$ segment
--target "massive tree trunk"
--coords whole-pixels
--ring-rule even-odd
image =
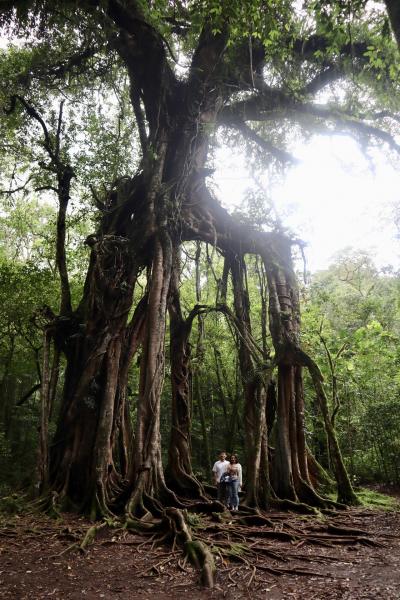
[[[128,217],[133,222],[140,212],[140,201],[143,197],[143,182],[139,179],[122,184],[110,193],[103,219],[97,234],[87,239],[92,249],[90,263],[82,300],[77,310],[69,319],[63,318],[59,320],[55,340],[66,356],[67,362],[63,395],[56,433],[51,446],[50,481],[52,486],[59,494],[87,511],[103,512],[112,501],[112,492],[106,488],[111,474],[115,474],[112,456],[112,442],[114,434],[116,399],[127,320],[132,303],[135,282],[140,265],[140,246],[133,255],[136,229],[127,230]]]
[[[52,453],[52,484],[54,489],[92,512],[105,513],[118,491],[109,482],[115,482],[113,451],[119,398],[125,394],[121,386],[126,380],[127,360],[121,361],[127,317],[132,305],[133,289],[137,275],[144,266],[148,268],[148,300],[140,372],[140,383],[135,440],[129,475],[131,495],[128,505],[128,513],[145,510],[145,498],[175,499],[165,484],[162,466],[159,425],[160,399],[164,376],[165,352],[164,344],[167,301],[173,262],[173,247],[179,232],[179,216],[181,207],[206,160],[208,133],[198,125],[205,110],[207,120],[216,101],[215,94],[208,95],[198,80],[205,75],[200,67],[204,58],[201,51],[193,57],[194,69],[186,90],[173,86],[169,89],[168,71],[162,74],[162,79],[144,85],[166,86],[171,97],[159,96],[160,90],[143,90],[149,94],[145,105],[150,127],[152,152],[144,155],[143,172],[131,181],[123,181],[105,202],[103,220],[97,235],[89,237],[92,254],[82,302],[73,319],[75,327],[68,330],[68,338],[64,345],[67,357],[64,397]],[[128,65],[129,72],[137,76],[137,57],[129,52],[129,39],[120,50]],[[188,107],[182,107],[183,98]],[[176,116],[177,105],[181,111]]]

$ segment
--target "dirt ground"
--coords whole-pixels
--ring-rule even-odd
[[[21,516],[4,516],[0,518],[0,597],[9,600],[70,599],[105,600],[130,599],[204,599],[241,598],[281,600],[297,599],[318,600],[400,600],[400,512],[384,512],[356,509],[335,517],[329,522],[336,527],[350,527],[359,532],[352,540],[322,532],[315,518],[269,514],[275,526],[263,529],[276,532],[295,531],[292,541],[263,538],[264,555],[243,560],[216,554],[217,567],[216,586],[211,590],[204,590],[199,585],[199,573],[183,559],[182,550],[164,546],[153,547],[151,541],[133,533],[105,528],[100,530],[94,542],[84,554],[77,551],[73,544],[82,540],[90,524],[86,520],[67,515],[63,521],[56,521],[39,515]],[[246,544],[259,544],[260,526],[246,529]],[[232,521],[226,521],[228,538]],[[362,530],[368,531],[368,536],[361,534]]]

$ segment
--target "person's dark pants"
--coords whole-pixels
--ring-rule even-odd
[[[217,484],[217,499],[222,503],[225,505],[227,504],[228,496],[228,484],[224,483],[221,482]]]

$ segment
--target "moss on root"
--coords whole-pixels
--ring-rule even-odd
[[[16,494],[12,494],[7,496],[0,498],[0,513],[3,514],[12,515],[17,514],[24,511],[26,507],[26,501],[23,497]]]
[[[105,522],[98,525],[91,526],[87,531],[80,545],[79,546],[79,550],[83,553],[85,553],[87,549],[94,541],[99,530],[109,524]]]
[[[198,540],[188,540],[185,544],[185,550],[192,564],[201,571],[201,582],[204,587],[211,588],[214,586],[214,580],[216,569],[214,559],[211,551],[204,543]]]
[[[188,513],[179,509],[173,508],[169,508],[164,511],[164,522],[174,537],[183,547],[192,564],[201,571],[201,583],[204,587],[211,588],[214,586],[215,564],[212,553],[208,546],[201,541],[193,538],[191,530],[188,521]]]

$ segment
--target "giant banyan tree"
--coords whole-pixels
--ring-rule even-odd
[[[289,2],[242,1],[157,2],[134,0],[91,0],[80,2],[28,2],[15,11],[11,2],[3,9],[2,18],[11,27],[35,26],[41,36],[68,17],[78,32],[79,47],[66,49],[64,59],[59,65],[35,66],[15,94],[10,94],[7,112],[24,111],[39,124],[59,204],[57,228],[57,263],[60,279],[61,298],[59,314],[46,316],[45,350],[54,347],[53,356],[65,356],[66,366],[63,392],[56,433],[48,445],[45,435],[53,377],[47,352],[42,383],[41,490],[59,503],[99,517],[123,513],[131,522],[163,515],[188,536],[180,510],[191,506],[203,511],[222,510],[195,476],[191,467],[189,405],[191,366],[189,337],[193,326],[211,310],[223,313],[236,333],[238,360],[243,386],[247,466],[245,506],[262,510],[272,505],[302,503],[323,508],[332,504],[319,493],[317,471],[305,439],[303,371],[309,372],[324,416],[340,504],[353,504],[357,501],[342,461],[318,366],[301,348],[299,294],[291,253],[293,242],[283,231],[258,229],[232,217],[208,187],[209,156],[217,130],[234,131],[275,161],[291,162],[291,155],[268,137],[268,124],[313,123],[397,146],[381,121],[388,114],[354,114],[348,106],[336,107],[315,101],[318,95],[337,82],[363,77],[363,85],[372,87],[373,70],[368,53],[368,30],[363,1],[354,8],[358,15],[349,39],[345,24],[332,29],[327,26],[334,2],[314,3],[307,29],[299,27],[304,15]],[[136,174],[120,178],[97,201],[100,216],[97,231],[87,238],[90,260],[82,297],[76,307],[72,307],[65,247],[65,222],[74,170],[60,150],[59,137],[50,134],[35,104],[35,67],[43,79],[50,73],[53,81],[82,76],[97,57],[115,56],[114,68],[127,74],[141,155]],[[224,272],[215,306],[197,304],[185,315],[180,302],[181,245],[188,242],[211,244],[224,259]],[[246,260],[255,255],[265,275],[264,301],[268,314],[267,328],[273,345],[261,349],[252,335],[251,307],[246,287]],[[171,435],[166,466],[161,462],[160,401],[168,356],[171,375]],[[134,432],[126,402],[129,367],[140,350],[140,380]],[[147,282],[139,302],[133,302],[139,276]],[[269,450],[269,437],[273,424],[276,432],[273,457]],[[233,306],[227,306],[227,287],[232,291]],[[204,548],[196,549],[208,561]],[[166,349],[167,326],[170,342]]]

